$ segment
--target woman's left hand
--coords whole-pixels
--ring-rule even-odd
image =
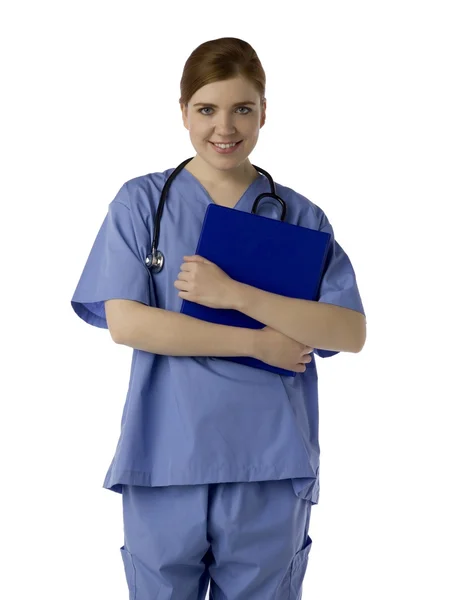
[[[180,290],[179,297],[211,308],[220,308],[224,309],[235,308],[238,295],[238,291],[239,283],[231,278],[221,269],[217,265],[198,255],[183,257],[185,262],[181,266],[181,270],[174,284],[175,287]]]

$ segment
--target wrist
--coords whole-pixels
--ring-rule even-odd
[[[246,285],[233,279],[232,299],[231,304],[231,308],[238,311],[242,312],[245,305],[245,289]]]

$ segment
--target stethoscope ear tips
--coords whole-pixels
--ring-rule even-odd
[[[164,263],[164,258],[163,254],[159,251],[157,251],[155,257],[153,254],[149,254],[145,259],[145,263],[149,271],[153,273],[157,273],[161,271],[163,267]]]

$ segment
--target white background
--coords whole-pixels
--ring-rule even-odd
[[[367,316],[367,342],[361,354],[342,353],[330,359],[318,359],[320,403],[321,498],[313,510],[309,531],[314,542],[304,585],[304,600],[447,599],[448,520],[447,469],[447,297],[448,109],[448,25],[442,2],[354,1],[249,3],[233,2],[103,2],[93,1],[4,3],[0,16],[2,61],[1,160],[2,197],[1,230],[3,366],[1,380],[2,571],[0,595],[8,600],[38,597],[61,600],[123,600],[128,595],[119,547],[123,544],[121,496],[101,487],[115,449],[127,387],[132,349],[114,344],[107,331],[88,326],[74,314],[69,302],[110,201],[124,182],[139,175],[172,168],[194,154],[178,105],[181,71],[190,53],[202,42],[224,36],[240,37],[254,46],[267,74],[267,120],[250,160],[268,170],[277,182],[301,193],[326,211],[339,242],[352,260]]]

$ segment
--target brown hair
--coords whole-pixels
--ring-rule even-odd
[[[196,48],[189,57],[185,64],[180,84],[181,91],[180,104],[187,105],[193,95],[202,87],[207,84],[242,76],[255,86],[261,97],[261,107],[265,96],[265,86],[266,82],[265,73],[257,54],[250,44],[240,39],[231,37],[226,37],[205,42]]]

